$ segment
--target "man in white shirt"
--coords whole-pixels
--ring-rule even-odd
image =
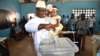
[[[88,33],[89,35],[93,35],[93,30],[95,22],[95,18],[92,17],[94,16],[90,16],[88,20],[89,20],[89,29]]]
[[[47,16],[46,18],[46,6],[44,1],[40,1],[40,0],[36,3],[36,15],[35,13],[34,19],[29,20],[25,25],[25,27],[26,31],[31,32],[33,33],[34,31],[34,35],[32,35],[32,36],[34,40],[35,50],[37,54],[37,56],[42,56],[40,52],[39,51],[39,47],[40,43],[44,38],[48,38],[49,36],[48,37],[49,30],[50,32],[53,27],[53,26],[54,25],[50,24],[50,20]]]

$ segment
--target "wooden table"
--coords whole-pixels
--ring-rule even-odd
[[[75,40],[72,38],[75,38],[76,31],[61,31],[60,33],[60,37],[68,37],[73,41]],[[67,36],[64,36],[65,35]]]
[[[95,42],[93,45],[93,56],[96,56],[97,51],[99,46],[100,46],[100,42]]]
[[[100,35],[93,35],[92,39],[94,39],[92,40],[96,42],[93,43],[93,56],[97,56],[96,55],[98,48],[99,46],[100,48]]]

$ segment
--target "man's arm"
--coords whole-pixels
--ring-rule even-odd
[[[38,28],[39,24],[35,23],[29,23],[31,22],[25,24],[25,30],[29,32],[34,32],[38,31]]]
[[[41,24],[38,26],[38,30],[44,29],[49,30],[53,28],[54,26],[51,24]]]

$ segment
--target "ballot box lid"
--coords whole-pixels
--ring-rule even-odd
[[[43,39],[45,40],[41,41],[40,46],[40,52],[44,53],[48,53],[61,52],[78,52],[79,50],[77,46],[74,44],[76,43],[74,43],[68,38],[57,38],[57,42],[55,43],[54,39]]]

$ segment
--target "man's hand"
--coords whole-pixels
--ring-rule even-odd
[[[53,28],[54,26],[51,24],[47,24],[43,27],[47,30],[49,30]]]
[[[49,30],[55,27],[53,26],[55,25],[49,24],[40,24],[38,28],[38,30],[44,29]]]

